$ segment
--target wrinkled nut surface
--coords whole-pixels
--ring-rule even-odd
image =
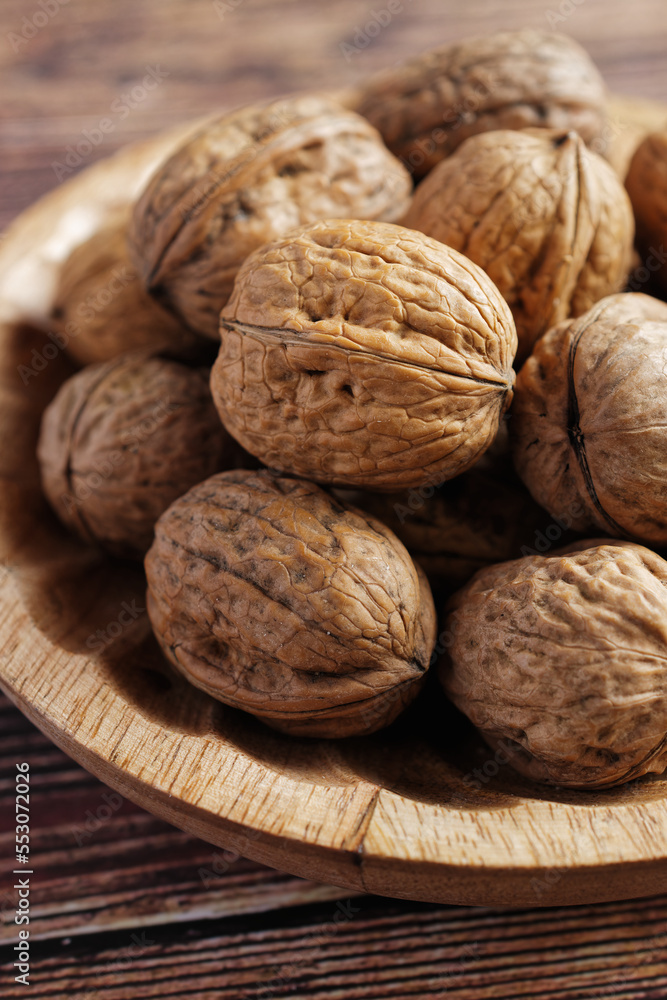
[[[537,545],[549,547],[567,531],[567,520],[561,525],[553,525],[548,514],[535,503],[521,484],[480,472],[476,467],[458,478],[437,486],[431,485],[394,494],[376,494],[357,492],[348,496],[341,490],[342,498],[367,511],[379,519],[395,533],[427,575],[432,586],[451,590],[459,588],[478,570],[492,563],[517,557]]]
[[[556,517],[575,504],[581,504],[581,514],[574,519],[574,527],[583,532],[594,526],[616,537],[628,537],[660,545],[667,541],[667,304],[642,294],[628,293],[606,298],[578,320],[558,325],[537,343],[534,352],[519,373],[511,423],[515,467],[535,499]]]
[[[227,429],[248,450],[268,466],[321,482],[391,491],[457,475],[473,464],[495,437],[500,418],[512,399],[515,329],[508,307],[488,277],[465,257],[431,239],[398,226],[374,222],[332,220],[304,228],[255,252],[240,269],[232,297],[221,317],[221,349],[211,373],[212,395]]]
[[[107,361],[126,351],[189,347],[196,337],[169,313],[162,309],[145,290],[137,270],[131,262],[127,245],[128,212],[123,212],[76,248],[63,265],[52,314],[52,323],[69,355],[81,365]]]
[[[435,612],[428,584],[396,537],[377,520],[342,505],[315,485],[262,472],[238,471],[215,475],[175,502],[157,523],[155,541],[145,560],[148,583],[147,606],[153,629],[168,659],[196,686],[229,705],[246,710],[279,730],[299,735],[337,737],[373,732],[392,721],[418,692],[430,661],[435,638]]]
[[[148,290],[193,329],[217,340],[220,310],[228,299],[240,264],[252,250],[296,227],[322,218],[349,217],[395,220],[406,210],[412,185],[409,173],[387,150],[377,132],[360,116],[320,96],[299,96],[264,105],[254,105],[224,116],[206,127],[179,150],[154,175],[136,206],[131,238],[135,261],[141,270]]]
[[[193,369],[174,361],[132,354],[98,365],[90,365],[66,381],[44,414],[38,448],[43,487],[49,501],[63,522],[82,538],[121,556],[142,557],[152,543],[154,522],[170,503],[194,484],[231,463],[237,448],[221,425],[209,393],[207,369]]]
[[[447,627],[452,639],[449,656],[438,671],[446,692],[492,746],[501,746],[515,770],[540,781],[568,787],[591,788],[622,783],[646,773],[663,771],[667,763],[667,562],[648,549],[631,543],[593,540],[549,557],[533,556],[483,569],[452,601]]]
[[[588,150],[576,133],[529,129],[522,132],[500,131],[472,137],[428,176],[418,188],[403,224],[421,231],[465,254],[487,272],[511,307],[519,337],[518,363],[527,357],[535,340],[554,324],[587,311],[598,299],[623,289],[631,265],[634,228],[631,204],[621,183],[607,162]]]
[[[637,245],[643,261],[651,274],[657,274],[663,287],[667,288],[667,258],[664,247],[667,242],[667,129],[648,136],[638,147],[631,161],[625,183],[630,197],[635,215],[637,234]]]
[[[599,137],[604,126],[606,90],[602,78],[588,54],[569,37],[549,32],[526,30],[476,38],[428,52],[396,68],[383,72],[363,85],[356,108],[380,131],[388,147],[418,176],[423,176],[471,135],[492,130],[544,127],[577,131],[587,143]]]

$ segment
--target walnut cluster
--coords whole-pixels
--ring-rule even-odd
[[[627,293],[606,298],[578,319],[559,324],[541,339],[519,374],[512,423],[515,466],[536,500],[555,516],[575,503],[581,508],[575,526],[584,532],[594,529],[660,546],[667,546],[667,304],[640,293]]]
[[[217,339],[220,311],[230,296],[239,267],[252,250],[300,225],[326,218],[398,219],[407,206],[411,188],[409,173],[384,146],[378,133],[364,118],[321,96],[298,96],[269,104],[243,108],[211,123],[176,152],[153,177],[136,206],[129,238],[133,254],[149,292],[194,330]]]
[[[535,546],[551,546],[555,528],[548,513],[533,500],[519,481],[511,477],[506,478],[491,470],[482,471],[479,462],[471,471],[443,483],[387,494],[372,493],[368,491],[336,491],[345,499],[375,516],[395,532],[439,592],[450,592],[465,584],[476,571],[489,565],[516,557]],[[568,513],[556,527],[558,540],[564,539],[574,521]]]
[[[380,131],[389,149],[421,178],[472,135],[500,130],[539,127],[576,131],[587,144],[596,141],[604,130],[606,89],[599,72],[587,53],[571,38],[553,32],[524,30],[471,39],[430,51],[394,69],[385,71],[361,85],[354,107]]]
[[[649,135],[635,151],[625,185],[595,151],[604,147],[607,96],[600,75],[586,53],[568,37],[521,30],[440,48],[376,76],[342,99],[308,93],[248,106],[203,121],[164,146],[140,195],[102,213],[62,264],[49,321],[80,371],[66,381],[44,414],[38,452],[45,494],[66,527],[114,556],[144,558],[148,611],[156,641],[173,667],[204,693],[289,735],[328,738],[368,735],[389,724],[417,697],[434,662],[445,693],[527,779],[586,789],[621,783],[667,766],[667,564],[654,548],[667,548],[667,303],[627,288],[635,236],[657,295],[667,286],[660,246],[667,236],[667,133]]]
[[[164,349],[178,350],[189,349],[196,341],[194,335],[180,322],[160,307],[159,303],[146,291],[137,269],[131,261],[126,236],[130,213],[120,212],[73,251],[63,266],[52,312],[52,323],[73,360],[82,366],[111,360],[126,351],[138,350],[157,351]]]

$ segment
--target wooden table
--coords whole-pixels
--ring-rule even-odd
[[[491,998],[664,998],[667,994],[667,897],[557,909],[513,910],[446,907],[360,896],[272,871],[192,838],[131,805],[70,761],[4,700],[0,698],[0,902],[0,996],[120,1000],[131,997],[245,998],[260,997],[431,1000],[451,995],[468,1000]],[[4,58],[0,72],[3,85],[0,226],[65,177],[125,143],[196,115],[294,89],[347,87],[370,72],[430,45],[497,29],[527,26],[564,31],[579,39],[593,55],[613,90],[631,95],[667,99],[667,13],[663,0],[482,0],[404,0],[377,34],[365,28],[388,8],[386,0],[361,5],[350,0],[217,0],[209,2],[122,0],[84,4],[84,0],[27,0],[0,6]],[[15,983],[14,797],[15,763],[27,759],[34,777],[31,801],[33,859],[30,988]],[[105,117],[113,126],[79,163],[67,153]],[[148,74],[156,86],[142,86]]]

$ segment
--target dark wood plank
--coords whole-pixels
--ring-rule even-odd
[[[17,941],[17,927],[14,922],[16,899],[10,874],[15,866],[15,764],[26,759],[31,770],[30,839],[32,868],[30,939],[36,941],[58,937],[262,912],[349,897],[349,891],[282,874],[200,841],[151,816],[99,782],[62,753],[0,696],[0,914],[0,944]]]
[[[12,981],[15,894],[12,889],[14,764],[27,759],[35,777],[31,808],[33,862],[30,996],[37,998],[195,998],[292,997],[312,1000],[371,998],[435,1000],[450,994],[468,1000],[517,997],[661,999],[667,992],[667,897],[621,903],[531,911],[434,906],[362,896],[288,876],[224,852],[180,832],[125,801],[70,761],[0,696],[0,868],[2,872],[0,966],[3,998],[24,996],[25,987]]]
[[[665,898],[619,906],[610,904],[533,913],[431,907],[366,898],[295,910],[278,929],[260,918],[192,925],[185,934],[167,926],[114,936],[107,947],[91,955],[89,941],[68,939],[43,951],[37,946],[32,969],[30,995],[37,998],[98,995],[113,1000],[135,997],[159,998],[174,997],[218,998],[271,997],[354,1000],[363,998],[435,1000],[448,995],[478,1000],[521,997],[558,998],[663,998],[667,985],[666,943],[667,905]],[[21,997],[21,987],[10,986],[6,997]]]

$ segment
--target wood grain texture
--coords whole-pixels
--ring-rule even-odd
[[[28,760],[31,770],[31,848],[39,877],[32,884],[30,938],[35,941],[112,932],[197,920],[217,919],[350,897],[347,891],[282,874],[245,860],[233,852],[217,850],[159,820],[101,784],[61,752],[0,696],[0,864],[3,875],[14,866],[14,771],[17,760]],[[15,893],[3,883],[0,892],[0,947],[16,942]]]
[[[658,1000],[667,990],[667,897],[537,911],[447,907],[357,895],[281,874],[210,847],[147,814],[125,799],[119,807],[110,791],[61,752],[0,696],[0,872],[10,871],[15,850],[12,823],[15,761],[29,760],[34,777],[31,804],[33,859],[32,981],[29,991],[12,980],[15,896],[6,876],[0,888],[0,980],[3,998],[36,997],[40,1000],[127,1000],[132,997],[242,1000],[269,996],[332,1000],[363,998],[370,1000],[442,1000],[449,995],[466,1000],[530,997],[589,1000]]]

